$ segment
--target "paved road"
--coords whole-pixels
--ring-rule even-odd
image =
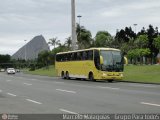
[[[15,74],[17,75],[8,75],[5,73],[0,73],[0,113],[43,113],[69,113],[73,114],[82,113],[160,113],[160,85],[142,84],[130,83],[116,82],[112,83],[104,82],[94,82],[79,80],[65,80],[57,78],[28,75],[20,73]]]

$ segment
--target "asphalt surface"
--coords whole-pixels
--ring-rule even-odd
[[[0,113],[9,113],[34,114],[41,114],[41,113],[45,114],[62,113],[72,114],[95,113],[160,113],[160,85],[144,84],[133,83],[115,82],[111,83],[105,82],[94,82],[83,80],[64,80],[59,78],[30,75],[27,75],[22,73],[18,73],[14,75],[10,75],[0,72]]]

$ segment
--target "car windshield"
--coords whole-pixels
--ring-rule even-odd
[[[13,68],[9,68],[6,70],[16,70]]]
[[[113,71],[123,71],[123,61],[122,56],[120,51],[111,51],[101,50],[101,52],[100,53],[103,58],[103,61],[102,70]]]

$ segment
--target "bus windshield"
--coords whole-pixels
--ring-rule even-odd
[[[105,71],[115,71],[120,72],[118,71],[123,71],[123,59],[121,58],[123,58],[120,51],[112,51],[102,50],[101,49],[100,54],[103,58],[103,65],[101,65],[102,70]]]

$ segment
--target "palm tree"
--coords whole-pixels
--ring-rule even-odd
[[[53,46],[54,46],[54,50],[55,48],[55,46],[60,44],[60,40],[57,40],[57,37],[49,39],[48,45],[49,44]]]
[[[92,36],[90,31],[85,28],[84,26],[79,26],[81,25],[77,24],[77,30],[76,28],[77,36],[78,44],[80,49],[87,48],[89,48],[90,47],[93,40],[92,41]]]
[[[71,47],[72,42],[71,37],[67,37],[69,38],[66,38],[65,45],[67,45],[67,48],[70,49]]]

